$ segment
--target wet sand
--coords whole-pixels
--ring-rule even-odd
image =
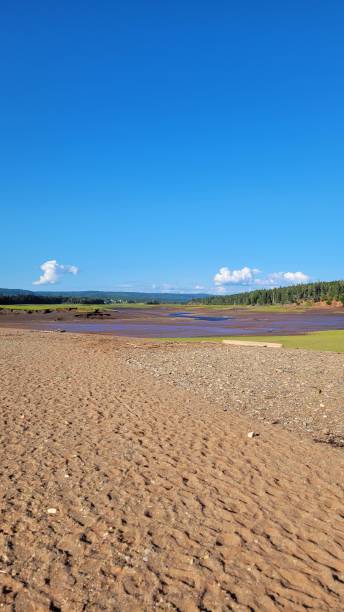
[[[291,308],[289,312],[262,312],[244,309],[214,310],[205,308],[190,310],[178,311],[172,306],[159,306],[161,307],[131,308],[94,312],[79,312],[75,310],[50,311],[46,312],[0,311],[0,327],[9,327],[42,330],[61,330],[74,333],[94,333],[111,334],[117,336],[149,338],[150,337],[187,337],[241,335],[276,335],[301,334],[306,332],[336,329],[344,329],[344,308],[314,308],[303,311],[296,311]]]
[[[344,587],[343,450],[315,443],[301,432],[291,432],[238,412],[225,411],[220,401],[201,396],[203,381],[210,373],[200,371],[198,388],[182,387],[152,371],[147,352],[155,350],[154,344],[105,337],[7,330],[0,330],[1,411],[0,416],[0,604],[3,609],[24,612],[100,610],[122,611],[179,610],[187,612],[199,610],[343,610]],[[275,352],[255,367],[262,378],[269,373],[276,355],[288,376],[279,375],[280,384],[288,379],[291,351]],[[249,375],[250,359],[242,360],[242,347],[222,347],[231,353],[231,367]],[[317,354],[307,353],[303,359],[303,382],[312,381],[313,372],[319,365]],[[338,363],[331,362],[328,379],[323,371],[323,385],[343,376],[343,358],[337,354]],[[148,367],[140,367],[130,361],[143,350],[139,358]],[[199,347],[187,347],[190,362]],[[170,355],[161,351],[159,362],[169,361]],[[182,364],[184,356],[174,355],[174,362]],[[307,402],[307,394],[300,385],[299,394]],[[249,438],[251,430],[261,435]]]

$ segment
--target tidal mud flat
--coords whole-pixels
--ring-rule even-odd
[[[344,329],[344,308],[339,308],[326,310],[313,308],[305,311],[276,312],[233,309],[214,310],[205,308],[177,311],[171,306],[160,306],[162,307],[126,308],[81,312],[72,309],[60,310],[17,311],[0,310],[0,327],[9,327],[42,330],[61,330],[73,333],[92,333],[111,334],[117,336],[149,338],[168,337],[190,337],[240,335],[277,335],[300,334],[313,331]]]
[[[268,379],[276,375],[271,394],[277,394],[275,409],[285,401],[291,411],[297,393],[299,399],[295,413],[302,419],[315,379],[314,406],[322,404],[339,415],[344,360],[341,355],[268,350],[206,345],[172,346],[93,335],[61,334],[6,329],[0,330],[1,409],[0,414],[0,604],[4,610],[60,611],[225,610],[342,610],[344,591],[343,449],[314,442],[312,435],[300,428],[292,432],[243,409],[228,409],[243,390],[257,405],[268,404]],[[297,391],[289,397],[291,379]],[[218,394],[221,384],[227,397]]]

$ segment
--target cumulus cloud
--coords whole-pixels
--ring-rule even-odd
[[[191,294],[202,291],[206,291],[206,287],[200,284],[190,285],[176,285],[164,282],[160,284],[154,283],[147,287],[141,285],[138,289],[140,291],[148,291],[148,292],[152,290],[157,293],[168,293],[181,294],[186,293]]]
[[[33,282],[34,285],[51,284],[57,283],[60,278],[63,274],[70,273],[76,275],[79,270],[77,266],[71,265],[66,265],[60,264],[55,260],[49,260],[44,262],[40,267],[43,272],[39,279]]]
[[[304,283],[310,281],[310,276],[300,271],[294,272],[284,272],[270,273],[266,278],[260,279],[260,285],[264,282],[272,284],[280,283],[284,284],[286,283],[293,284]]]
[[[295,284],[307,282],[310,280],[310,276],[300,271],[292,272],[273,272],[265,275],[257,268],[251,268],[247,266],[237,270],[232,270],[227,267],[221,267],[214,277],[214,284],[218,293],[223,293],[226,287],[233,285],[239,285],[244,286],[248,285],[265,287],[269,287],[288,284]]]
[[[300,271],[296,271],[298,272],[287,272],[283,273],[283,277],[284,279],[293,283],[301,283],[306,282],[310,280],[310,277],[302,272]]]
[[[215,285],[219,286],[233,284],[249,284],[253,283],[255,276],[260,271],[257,269],[252,269],[246,266],[241,269],[235,270],[231,270],[227,267],[221,267],[214,277]]]

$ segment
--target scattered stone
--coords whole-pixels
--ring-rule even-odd
[[[257,436],[260,435],[256,432],[252,431],[248,433],[247,436],[248,438],[252,438]]]
[[[123,571],[123,567],[119,566],[112,566],[110,571],[111,571],[112,574],[116,576],[120,575]]]
[[[57,509],[55,508],[48,508],[47,513],[50,514],[55,514],[57,513]]]
[[[203,345],[195,345],[191,347],[190,343],[170,344],[167,351],[165,342],[162,349],[153,351],[142,344],[139,351],[132,348],[130,354],[130,367],[139,370],[146,370],[159,380],[166,379],[175,386],[192,392],[211,401],[214,406],[228,416],[238,412],[249,419],[253,428],[263,421],[274,427],[284,427],[290,430],[299,430],[308,434],[316,432],[320,435],[323,428],[331,421],[331,428],[336,424],[336,432],[344,438],[342,356],[329,353],[259,349],[256,351],[238,347],[223,346],[221,342],[209,349]]]

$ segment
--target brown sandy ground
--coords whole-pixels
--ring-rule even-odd
[[[141,344],[136,343],[135,349],[128,352],[127,363],[137,368],[147,370],[162,382],[166,382],[180,388],[188,389],[207,399],[217,403],[225,410],[260,421],[282,426],[294,431],[306,432],[317,441],[344,447],[344,358],[343,354],[300,350],[272,349],[252,347],[225,346],[220,344],[198,343],[189,344],[177,343],[161,343]]]
[[[0,416],[0,609],[24,612],[100,610],[115,611],[177,610],[188,611],[343,610],[344,582],[344,561],[343,452],[266,424],[257,427],[255,420],[225,411],[217,404],[201,398],[190,390],[178,389],[125,362],[135,348],[113,338],[6,330],[0,332],[1,411]],[[248,439],[247,431],[258,429],[260,436]]]

